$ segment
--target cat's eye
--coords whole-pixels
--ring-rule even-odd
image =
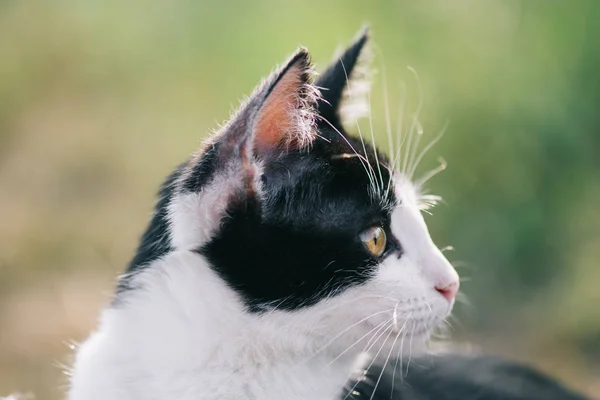
[[[385,232],[383,228],[379,226],[373,226],[360,234],[360,238],[366,248],[374,257],[379,257],[385,252],[387,240]]]

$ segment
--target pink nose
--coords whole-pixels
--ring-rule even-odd
[[[455,281],[450,284],[446,286],[442,287],[443,286],[435,286],[435,290],[437,291],[443,296],[450,302],[452,302],[456,295],[458,291],[459,285],[458,281]]]

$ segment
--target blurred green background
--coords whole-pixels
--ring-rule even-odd
[[[456,307],[455,340],[486,351],[525,360],[600,399],[600,7],[600,1],[304,1],[181,1],[1,0],[0,5],[0,395],[14,391],[31,392],[43,400],[61,399],[67,381],[59,366],[70,362],[69,342],[83,340],[95,324],[100,307],[109,300],[116,275],[124,269],[149,216],[155,190],[165,175],[236,107],[241,96],[250,93],[255,84],[299,45],[308,46],[318,67],[324,67],[337,47],[347,44],[364,22],[370,22],[376,45],[374,89],[372,95],[374,128],[380,143],[386,143],[382,85],[384,65],[393,119],[405,84],[407,116],[416,110],[420,94],[417,78],[406,67],[415,68],[422,83],[424,144],[450,121],[446,135],[422,162],[421,173],[436,166],[438,155],[448,160],[449,168],[430,182],[429,188],[446,199],[427,219],[437,245],[456,248],[449,256],[464,279],[462,288],[471,305]]]

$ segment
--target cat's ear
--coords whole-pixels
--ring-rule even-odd
[[[261,99],[254,116],[250,134],[250,140],[247,144],[253,156],[261,159],[282,151],[302,148],[311,142],[315,136],[315,106],[318,96],[318,92],[311,82],[312,77],[309,53],[304,49],[299,49],[279,71],[275,72],[263,87],[259,91],[257,96]]]
[[[368,78],[370,57],[368,46],[370,33],[369,29],[365,27],[354,42],[330,64],[317,80],[315,85],[321,90],[321,97],[318,102],[318,110],[320,118],[324,124],[331,125],[341,131],[342,123],[352,123],[369,112],[368,102],[366,96],[370,89],[370,82]]]
[[[261,191],[261,167],[289,151],[301,149],[316,138],[315,106],[318,90],[311,84],[310,59],[306,50],[302,49],[295,53],[283,67],[272,74],[264,83],[260,85],[223,127],[183,166],[177,180],[177,188],[168,205],[168,215],[171,232],[171,242],[175,248],[195,249],[204,244],[219,227],[223,216],[231,204],[248,206],[247,199],[254,198],[256,193]]]

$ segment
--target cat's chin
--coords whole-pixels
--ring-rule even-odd
[[[435,329],[441,323],[441,319],[433,318],[427,320],[415,319],[391,322],[387,325],[378,324],[371,321],[366,321],[351,334],[337,338],[335,345],[330,350],[330,355],[333,360],[355,358],[363,354],[368,354],[370,360],[375,359],[381,364],[405,356],[412,356],[426,352],[428,344]]]

